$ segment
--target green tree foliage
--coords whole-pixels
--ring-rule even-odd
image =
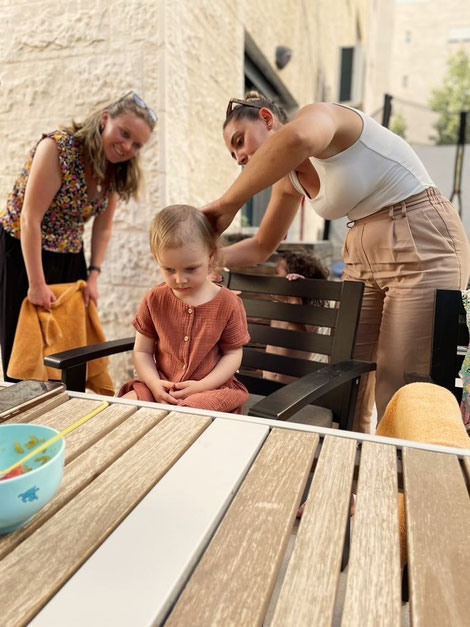
[[[440,115],[434,126],[438,135],[431,138],[438,144],[453,144],[457,141],[460,119],[460,111],[470,111],[470,57],[461,49],[447,59],[447,71],[441,88],[434,89],[429,100],[430,107]],[[470,136],[467,123],[467,138]]]
[[[406,131],[407,127],[405,119],[401,111],[398,111],[392,116],[390,126],[390,130],[404,139],[406,139]]]

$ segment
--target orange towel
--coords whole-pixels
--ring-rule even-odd
[[[470,449],[470,441],[463,423],[459,406],[453,394],[443,387],[434,384],[421,382],[406,385],[397,391],[388,404],[384,415],[376,429],[376,435],[405,439],[453,447]],[[406,563],[406,527],[405,506],[403,494],[399,494],[399,501],[400,551],[402,564]]]
[[[44,380],[61,378],[61,372],[57,369],[46,367],[43,362],[45,356],[78,347],[101,342],[105,339],[94,302],[90,301],[89,306],[85,307],[82,292],[86,284],[82,279],[74,283],[50,285],[57,299],[51,306],[51,311],[33,305],[25,298],[22,304],[13,347],[8,369],[8,376],[19,379],[35,379]],[[107,371],[108,358],[101,358],[88,362],[86,386],[98,394],[113,395],[114,391],[112,379]]]

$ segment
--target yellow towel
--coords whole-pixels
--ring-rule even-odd
[[[89,306],[85,308],[82,292],[86,284],[82,279],[74,283],[50,285],[57,298],[51,305],[51,311],[33,305],[25,298],[22,304],[13,347],[8,369],[8,376],[19,379],[35,379],[44,380],[61,378],[61,372],[57,369],[46,367],[43,362],[45,356],[78,347],[101,342],[105,339],[94,302],[90,301]],[[101,358],[89,362],[87,368],[87,378],[86,385],[98,394],[114,395],[113,382],[107,371],[108,358]]]
[[[463,423],[459,406],[453,394],[443,387],[429,383],[412,383],[400,388],[394,395],[388,404],[385,412],[376,430],[376,435],[405,439],[460,448],[470,449],[470,441]],[[400,551],[402,564],[406,563],[406,529],[405,506],[403,494],[399,494]]]

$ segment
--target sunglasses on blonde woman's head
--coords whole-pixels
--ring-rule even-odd
[[[116,102],[120,102],[130,96],[131,96],[136,104],[140,107],[148,111],[149,115],[153,122],[157,122],[158,118],[154,110],[147,105],[133,90],[129,91]]]
[[[249,101],[247,101],[235,98],[231,98],[229,102],[227,107],[226,114],[226,118],[231,114],[234,108],[234,105],[238,105],[250,107],[258,109],[260,109],[264,107],[264,105],[256,104]]]

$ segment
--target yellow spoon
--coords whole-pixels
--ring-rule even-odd
[[[0,477],[2,477],[18,466],[23,465],[28,460],[33,457],[64,436],[72,431],[97,414],[107,407],[110,404],[104,400],[99,406],[90,412],[83,416],[60,432],[44,442],[28,453],[22,458],[4,470],[0,471]]]

